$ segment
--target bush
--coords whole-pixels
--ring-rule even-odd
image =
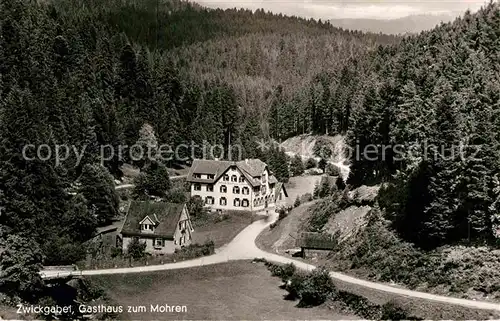
[[[295,207],[296,207],[300,206],[301,202],[300,198],[298,195],[293,205]]]
[[[329,163],[330,164],[327,164],[325,171],[327,172],[325,173],[331,176],[340,176],[340,172],[339,167],[333,164]]]
[[[139,240],[139,238],[133,238],[131,242],[129,244],[127,248],[127,254],[134,259],[139,259],[145,257],[146,253],[145,251],[146,247],[146,243]]]
[[[143,198],[149,196],[165,197],[167,193],[171,187],[171,183],[169,178],[169,174],[167,168],[161,163],[157,162],[153,162],[145,168],[145,172],[140,174],[135,180],[135,185],[134,192],[139,198]]]
[[[269,262],[264,259],[254,259],[254,262],[264,262],[267,267],[273,276],[280,277],[285,284],[284,288],[288,292],[287,299],[292,300],[300,299],[299,307],[313,306],[320,305],[330,298],[338,302],[357,315],[369,319],[384,319],[399,320],[403,319],[420,320],[420,319],[410,315],[407,311],[395,302],[390,301],[382,306],[371,302],[362,296],[345,291],[337,291],[337,290],[327,270],[323,268],[318,268],[309,273],[302,271],[296,269],[295,265],[291,264],[279,265]]]
[[[182,203],[186,202],[186,195],[184,189],[180,188],[176,188],[169,191],[166,197],[166,199],[168,202],[177,203]]]
[[[273,276],[280,277],[283,282],[288,282],[292,276],[296,273],[296,268],[294,264],[293,263],[289,263],[284,265],[278,265],[270,263],[268,263],[268,268]]]
[[[384,320],[404,320],[409,319],[409,316],[407,311],[396,302],[392,300],[383,305],[382,308],[382,317],[380,317]]]
[[[252,261],[252,263],[263,263],[267,266],[268,265],[268,261],[264,258],[260,257],[258,258],[254,258]]]
[[[282,266],[281,271],[281,276],[280,276],[283,282],[287,282],[295,273],[296,272],[296,268],[294,264],[293,263],[289,263]]]
[[[305,165],[306,169],[309,169],[317,167],[317,163],[315,159],[311,158],[310,158],[306,161]]]
[[[320,186],[319,183],[316,183],[314,187],[313,194],[313,198],[316,199],[319,197]]]
[[[232,217],[227,213],[224,213],[217,215],[217,222],[220,222],[225,221],[230,219]]]
[[[293,300],[298,299],[300,299],[300,294],[302,291],[302,287],[307,277],[306,273],[302,271],[297,271],[297,272],[293,274],[291,278],[287,282],[285,286],[285,290],[289,293],[287,297],[287,299]]]
[[[199,257],[203,256],[207,256],[215,253],[215,245],[213,241],[208,241],[203,244],[192,244],[188,246],[183,247],[180,249],[176,249],[174,256],[177,259],[190,259]]]
[[[332,185],[331,187],[330,181],[328,177],[322,177],[319,184],[315,186],[314,193],[315,197],[319,198],[323,198],[329,196],[335,189],[332,190]]]
[[[303,195],[300,199],[301,203],[309,202],[313,200],[313,195],[311,193],[307,193]]]
[[[323,268],[318,268],[309,273],[297,270],[294,264],[291,263],[283,265],[279,265],[267,262],[265,263],[273,276],[280,277],[285,284],[285,288],[288,293],[287,299],[300,299],[299,306],[313,306],[321,304],[336,291],[332,280],[331,279],[327,270]]]
[[[343,193],[339,192],[335,192],[333,195],[323,199],[318,202],[311,207],[311,215],[308,221],[308,230],[315,232],[320,232],[328,221],[332,215],[334,215],[347,207],[350,204],[345,202],[343,199]]]
[[[321,158],[318,164],[318,168],[320,168],[325,174],[327,164],[328,164],[327,160],[323,158]]]
[[[118,257],[122,255],[122,249],[117,247],[113,247],[110,254],[112,258]]]
[[[187,204],[188,209],[191,217],[193,218],[197,218],[206,214],[206,210],[204,207],[204,202],[200,196],[195,196],[190,198]]]
[[[295,176],[299,176],[303,174],[305,170],[304,165],[300,156],[299,155],[295,155],[292,159],[290,166],[290,170],[292,175]]]
[[[45,264],[50,265],[66,265],[75,263],[81,260],[85,259],[86,252],[86,248],[84,244],[79,243],[72,240],[66,236],[64,237],[52,236],[44,249],[45,253]]]
[[[357,315],[367,319],[380,319],[381,313],[381,308],[379,305],[371,303],[369,300],[362,296],[345,291],[340,291],[334,296],[334,300],[339,302],[346,306],[350,310],[354,312]]]
[[[279,210],[278,208],[278,220],[281,220],[287,217],[288,213],[287,208],[283,207],[282,206]]]
[[[315,306],[319,305],[323,303],[330,297],[334,294],[336,290],[332,280],[329,275],[329,273],[326,269],[322,268],[316,268],[305,278],[302,284],[298,289],[298,294],[301,300],[299,305],[304,306]]]
[[[315,143],[314,147],[313,148],[313,152],[315,156],[325,159],[329,159],[332,156],[333,152],[331,143],[326,139],[322,137],[320,137]]]

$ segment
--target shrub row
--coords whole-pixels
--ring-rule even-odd
[[[202,244],[192,244],[188,246],[176,250],[173,256],[175,259],[182,260],[195,258],[203,256],[207,256],[215,253],[215,245],[213,241],[208,241]]]
[[[374,304],[364,297],[345,291],[341,291],[336,288],[328,272],[325,268],[318,268],[310,272],[299,271],[293,264],[288,264],[282,265],[269,262],[263,259],[256,259],[255,262],[264,262],[267,267],[273,276],[281,278],[284,283],[283,288],[288,292],[287,299],[295,300],[299,300],[298,307],[316,306],[322,304],[328,300],[338,302],[342,307],[363,318],[372,319],[396,320],[411,319],[413,320],[420,319],[410,315],[407,311],[394,301],[390,301],[383,305]]]

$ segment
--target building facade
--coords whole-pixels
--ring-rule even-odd
[[[143,202],[133,201],[130,206],[123,224],[120,230],[122,249],[125,254],[131,241],[135,238],[146,244],[146,252],[154,255],[169,254],[174,253],[176,249],[179,249],[192,243],[192,234],[194,231],[186,204],[178,203],[153,202],[149,201]]]
[[[191,197],[199,196],[204,202],[206,207],[216,210],[236,210],[259,211],[273,209],[278,205],[285,202],[287,195],[284,185],[280,184],[272,174],[265,163],[258,159],[249,159],[238,162],[211,160],[194,160],[187,178],[187,180],[190,184]]]

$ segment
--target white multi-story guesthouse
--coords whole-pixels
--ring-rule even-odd
[[[248,159],[237,162],[233,161],[207,160],[194,160],[186,181],[191,182],[191,197],[197,196],[201,197],[207,207],[216,210],[238,210],[259,211],[274,208],[278,205],[284,204],[288,195],[283,184],[278,182],[269,170],[267,164],[258,159]]]

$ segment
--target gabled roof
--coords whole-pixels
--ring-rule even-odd
[[[161,223],[159,222],[155,219],[150,218],[148,214],[147,216],[142,219],[139,223],[140,224],[144,224],[144,222],[148,220],[150,222],[156,225],[157,224]]]
[[[181,203],[151,202],[147,201],[132,201],[120,233],[125,236],[137,236],[154,238],[155,237],[159,237],[169,239],[173,239],[176,229],[182,214],[185,204]],[[154,233],[141,233],[140,224],[147,216],[154,222],[157,220],[155,227]]]
[[[236,162],[232,161],[206,160],[195,159],[188,174],[187,181],[197,183],[216,183],[220,178],[231,166],[235,166],[245,177],[250,184],[255,187],[261,185],[259,180],[268,165],[259,159],[247,159]],[[195,178],[193,174],[210,174],[214,175],[214,179],[205,179]],[[269,176],[269,183],[272,184],[277,183],[276,179],[271,173]]]
[[[244,171],[253,177],[261,176],[267,166],[264,162],[259,159],[247,159],[237,162],[236,164],[240,170]]]
[[[188,182],[213,183],[217,181],[224,172],[228,170],[230,166],[235,165],[235,162],[231,161],[204,160],[198,159],[194,159],[188,174],[187,179]],[[203,179],[195,178],[193,174],[210,174],[214,175],[214,179]]]
[[[277,183],[275,195],[275,201],[276,201],[280,194],[281,190],[283,190],[285,197],[288,197],[288,193],[287,192],[284,184],[280,182],[281,183]]]
[[[326,234],[311,232],[302,232],[296,240],[296,246],[308,249],[327,250],[332,250],[336,245],[336,241],[330,236]]]

